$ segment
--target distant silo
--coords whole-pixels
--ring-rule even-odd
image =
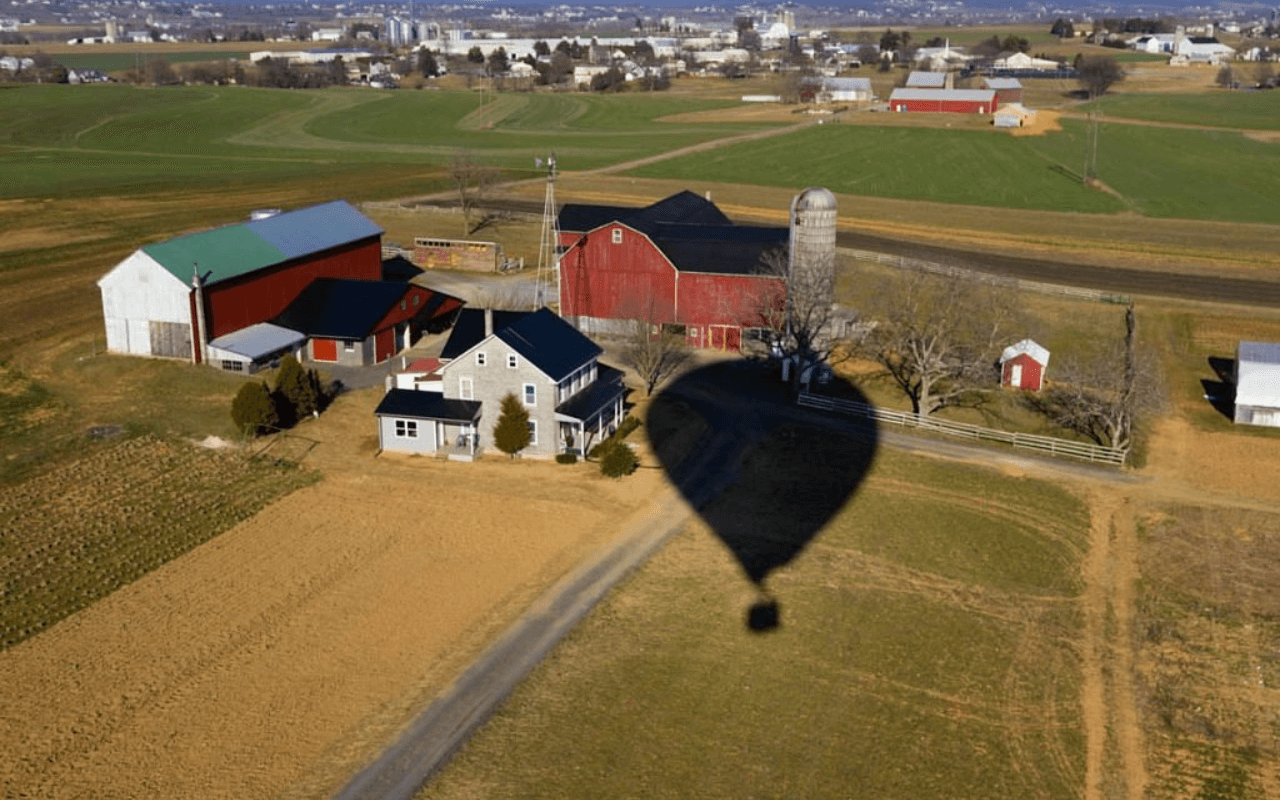
[[[812,187],[804,190],[795,197],[791,206],[790,235],[790,269],[792,275],[799,276],[802,271],[821,271],[827,286],[834,271],[837,221],[837,202],[835,196],[824,188]]]

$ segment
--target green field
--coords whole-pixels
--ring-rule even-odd
[[[777,186],[822,185],[836,192],[890,198],[1066,212],[1107,213],[1130,210],[1147,216],[1273,223],[1280,221],[1280,164],[1275,145],[1258,142],[1232,132],[1164,129],[1147,126],[1103,125],[1098,153],[1099,175],[1121,198],[1088,189],[1078,180],[1085,156],[1085,123],[1065,119],[1064,131],[1036,137],[1008,137],[989,131],[829,125],[644,166],[628,173],[643,177],[749,183]]]
[[[342,184],[344,170],[432,168],[447,162],[461,149],[473,150],[480,159],[513,171],[534,174],[534,158],[558,151],[564,168],[587,170],[769,125],[669,124],[655,121],[666,114],[722,107],[726,102],[664,96],[609,97],[545,95],[489,95],[482,109],[479,93],[421,92],[380,93],[359,89],[292,92],[246,88],[184,87],[149,89],[126,86],[23,86],[4,89],[6,113],[0,121],[0,197],[82,194],[133,194],[181,185],[192,189],[213,188],[259,176],[264,181],[286,180],[324,170]]]
[[[1280,130],[1280,91],[1223,91],[1209,93],[1162,95],[1131,93],[1108,95],[1096,103],[1104,115],[1156,121],[1227,128],[1270,130]]]
[[[515,694],[419,799],[632,797],[975,798],[999,797],[1078,798],[1084,778],[1084,736],[1079,711],[1079,665],[1074,643],[1080,622],[1075,603],[1088,514],[1075,498],[1047,484],[882,452],[866,485],[796,561],[769,580],[781,609],[781,627],[764,635],[746,631],[742,614],[753,592],[718,540],[697,524],[684,532],[590,616]],[[719,503],[742,502],[732,490]]]

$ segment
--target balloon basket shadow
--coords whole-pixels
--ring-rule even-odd
[[[776,600],[770,599],[756,602],[748,609],[746,617],[746,627],[753,633],[769,633],[780,627],[780,607]]]

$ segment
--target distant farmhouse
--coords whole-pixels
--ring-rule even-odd
[[[330,363],[371,363],[384,361],[427,329],[444,327],[461,306],[460,300],[406,282],[382,280],[381,229],[344,201],[333,202],[179,237],[139,248],[98,281],[102,296],[108,350],[114,353],[183,359],[199,363],[210,361],[228,371],[252,372],[287,352]]]

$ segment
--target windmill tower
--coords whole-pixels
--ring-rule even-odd
[[[554,194],[555,183],[557,170],[554,152],[546,161],[547,170],[547,179],[542,226],[538,260],[535,298],[538,309],[545,305],[554,297],[557,310],[561,307],[559,295],[560,279],[559,258],[560,254],[559,243],[558,214]],[[540,167],[543,162],[538,158],[535,163]]]

